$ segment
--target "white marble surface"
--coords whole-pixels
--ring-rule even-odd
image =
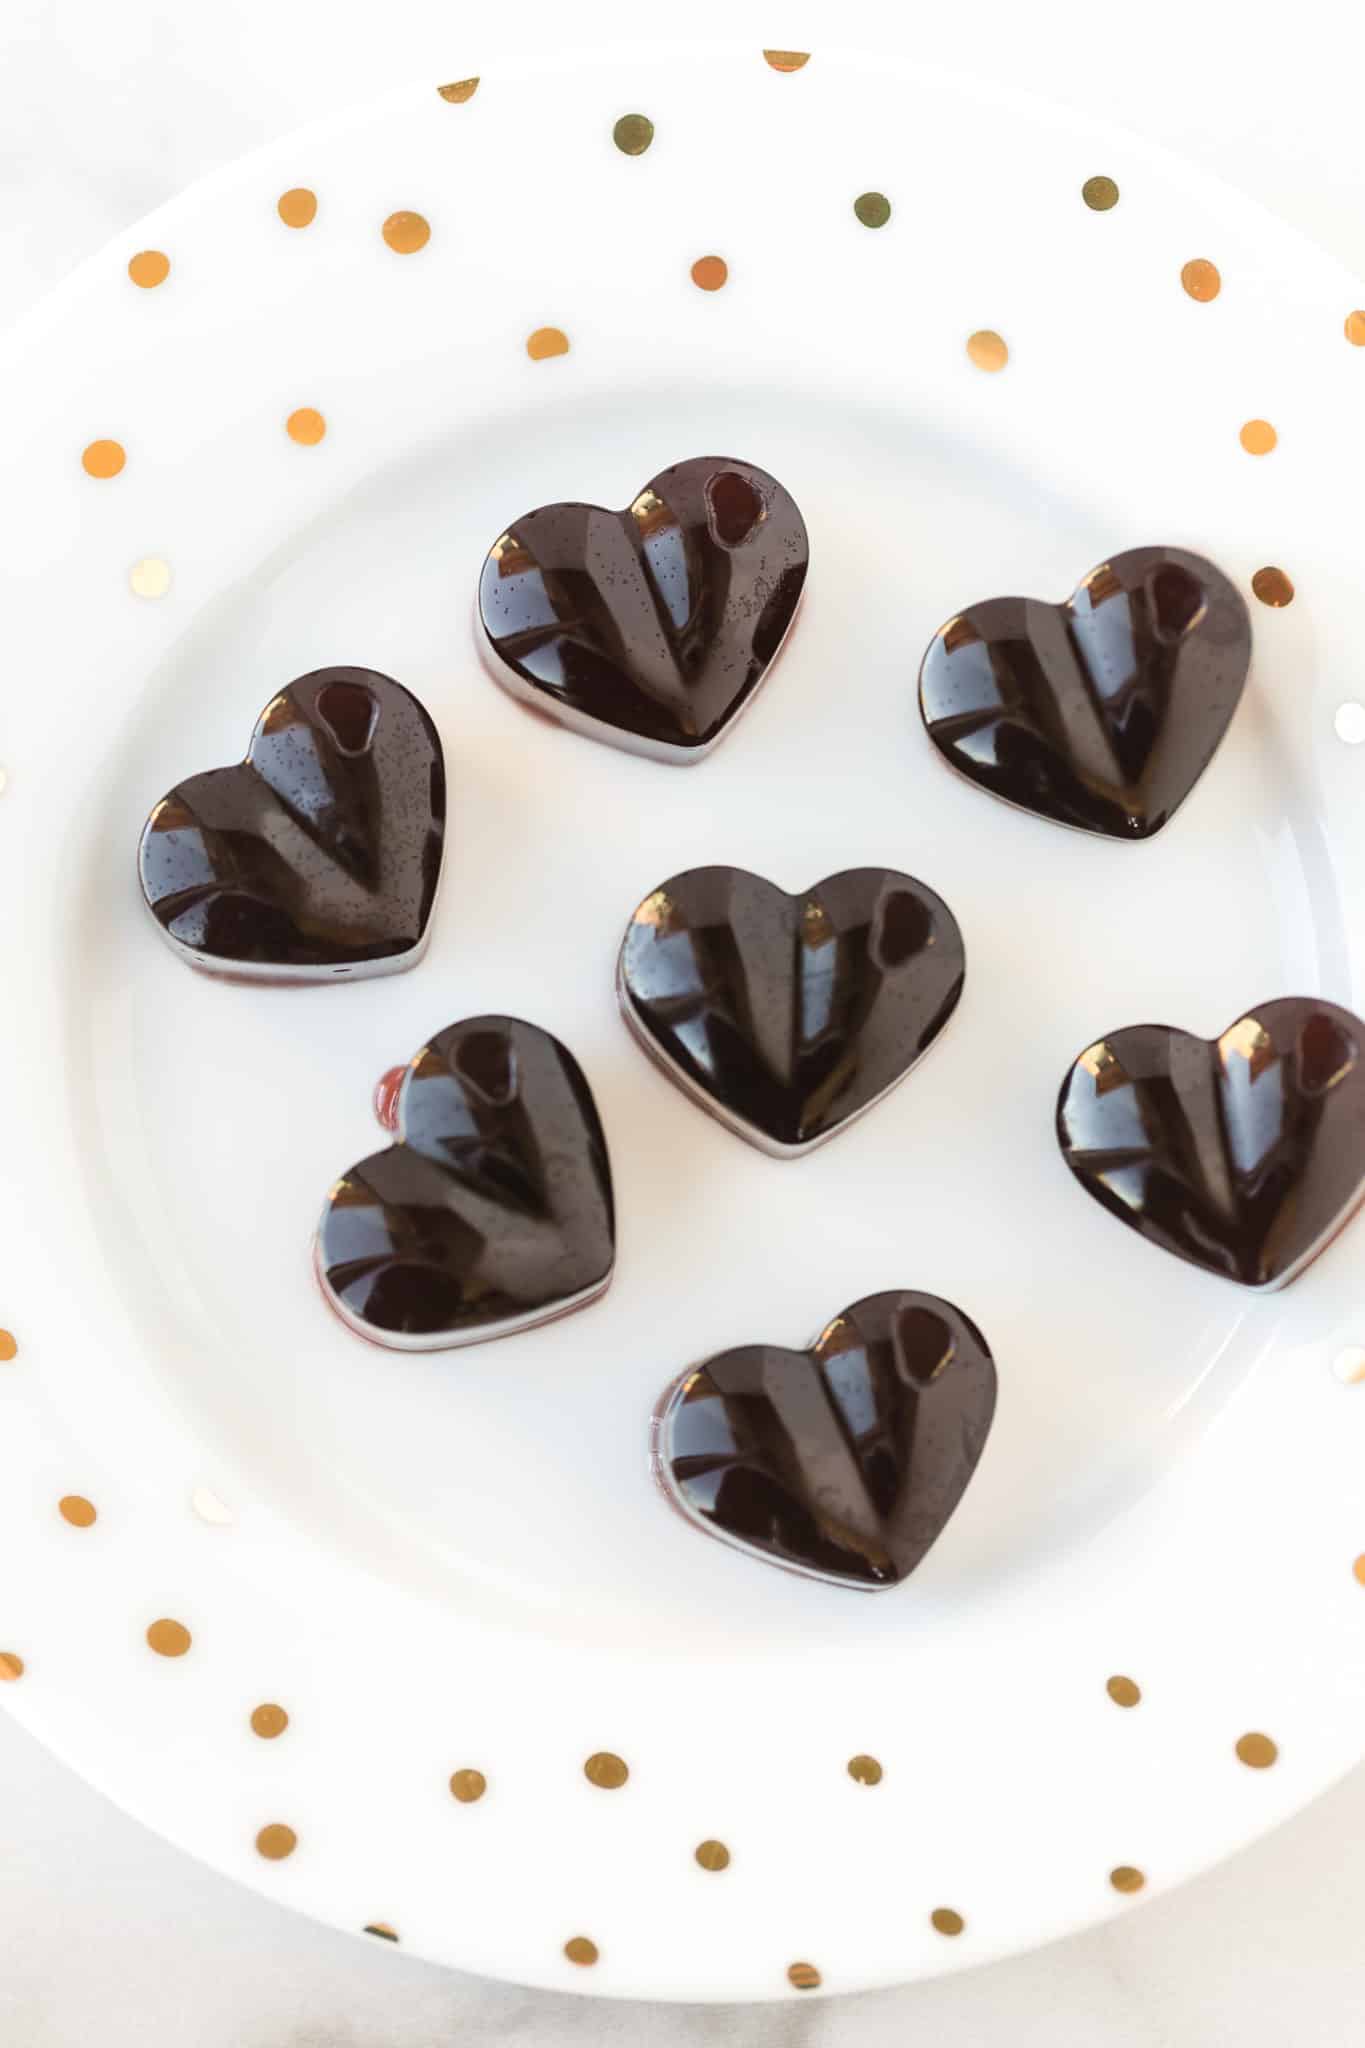
[[[429,2048],[448,2041],[696,2047],[721,2040],[741,2048],[862,2048],[920,2036],[944,2048],[1221,2048],[1343,2048],[1358,2036],[1365,1995],[1359,1900],[1365,1893],[1365,1771],[1221,1871],[1096,1931],[1024,1959],[948,1981],[860,1999],[736,2011],[613,2007],[478,1984],[308,1923],[202,1869],[140,1830],[0,1716],[0,2042],[17,2048]],[[460,77],[495,64],[502,39],[586,43],[692,31],[816,49],[833,39],[908,40],[923,58],[1004,78],[1112,117],[1201,160],[1365,271],[1365,167],[1359,143],[1360,28],[1342,29],[1325,0],[1303,0],[1292,10],[1152,0],[1139,9],[1097,8],[1091,0],[975,0],[973,7],[832,7],[827,0],[695,0],[678,15],[587,0],[529,0],[476,10],[458,0],[219,0],[195,7],[180,0],[9,0],[0,14],[0,322],[14,317],[99,243],[199,175],[318,113],[410,79]]]

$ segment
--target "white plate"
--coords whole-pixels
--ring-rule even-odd
[[[747,46],[509,67],[461,98],[425,88],[320,126],[197,187],[76,274],[4,348],[3,930],[9,1043],[0,1315],[18,1350],[0,1369],[0,1648],[24,1662],[4,1701],[91,1780],[176,1842],[280,1899],[471,1970],[601,1994],[734,1999],[853,1989],[966,1965],[1132,1908],[1113,1871],[1164,1889],[1293,1811],[1359,1757],[1365,1690],[1365,1388],[1342,1379],[1365,1335],[1359,1222],[1286,1295],[1257,1300],[1153,1252],[1080,1195],[1050,1136],[1056,1086],[1074,1052],[1114,1025],[1157,1018],[1209,1035],[1268,995],[1317,992],[1365,1009],[1365,754],[1336,735],[1337,707],[1365,696],[1359,563],[1365,355],[1342,331],[1365,288],[1245,201],[1115,133],[885,58],[823,51],[784,71]],[[568,1322],[450,1357],[386,1356],[326,1314],[309,1277],[308,1238],[331,1177],[374,1144],[370,1087],[439,1026],[486,1008],[526,1014],[565,1039],[589,1073],[613,1147],[622,1233],[612,1293]],[[259,708],[291,676],[331,661],[377,666],[418,691],[441,726],[453,783],[447,869],[430,954],[412,975],[342,988],[229,987],[187,972],[158,941],[137,898],[133,849],[147,807],[184,773],[239,758]],[[906,868],[946,895],[966,933],[968,989],[934,1062],[835,1143],[797,1164],[767,1159],[697,1111],[634,1047],[614,1007],[612,960],[630,909],[664,875],[706,860],[745,863],[789,888],[861,862]],[[516,513],[562,495],[620,504],[666,462],[708,451],[751,458],[783,479],[808,517],[813,563],[800,627],[761,700],[706,764],[684,772],[576,738],[523,712],[480,670],[468,618],[482,552]],[[687,1528],[655,1495],[644,1457],[652,1401],[681,1366],[744,1339],[798,1344],[857,1296],[899,1285],[945,1293],[982,1325],[1001,1370],[996,1431],[959,1515],[909,1586],[871,1602],[764,1568]],[[916,718],[914,676],[927,637],[959,605],[1003,591],[1060,596],[1110,551],[1153,540],[1204,550],[1243,586],[1266,564],[1293,578],[1292,605],[1253,604],[1257,654],[1246,699],[1210,770],[1167,831],[1135,848],[1078,837],[996,804],[941,769]],[[395,254],[379,228],[402,208],[430,221],[426,247]],[[103,438],[127,450],[118,477],[85,475],[81,450]],[[1008,342],[1004,372],[983,373],[964,346],[982,328]],[[613,146],[615,120],[640,111],[655,123],[643,155]],[[1223,280],[1208,304],[1181,289],[1182,265],[1205,258]],[[166,1618],[191,1632],[188,1655],[155,1655],[145,1631]],[[284,226],[275,201],[294,186],[318,195],[310,226]],[[168,279],[139,289],[125,265],[147,248],[170,256]],[[1258,459],[1238,443],[1247,419],[1272,421],[1280,445]],[[871,189],[893,202],[887,225],[863,227],[852,203]],[[597,1751],[629,1763],[616,1791],[584,1776]],[[689,268],[712,253],[730,266],[723,289],[699,290]],[[270,1862],[255,1845],[267,1826],[293,1830],[294,1853]],[[1279,1745],[1273,1769],[1238,1760],[1248,1731]],[[316,446],[284,431],[301,407],[326,417]],[[533,360],[526,338],[553,326],[569,352]],[[282,1736],[251,1732],[259,1703],[288,1710]],[[1092,175],[1121,188],[1107,212],[1082,201]],[[458,1769],[486,1776],[477,1803],[450,1797]]]

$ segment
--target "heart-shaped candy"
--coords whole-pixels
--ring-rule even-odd
[[[393,679],[365,668],[320,669],[291,682],[261,712],[244,762],[191,776],[155,805],[139,843],[139,872],[143,896],[165,938],[194,966],[234,976],[297,982],[393,973],[416,965],[425,947],[439,877],[445,824],[445,774],[440,736],[421,703]]]
[[[612,1184],[604,1133],[586,1080],[570,1052],[547,1031],[505,1016],[480,1016],[448,1026],[414,1056],[387,1111],[398,1140],[349,1169],[331,1189],[316,1236],[315,1263],[325,1298],[352,1330],[387,1346],[416,1352],[467,1344],[525,1329],[585,1305],[605,1291],[613,1273],[615,1236]]]
[[[668,1389],[654,1419],[655,1472],[673,1504],[698,1527],[755,1557],[828,1582],[871,1591],[895,1585],[915,1569],[950,1519],[976,1469],[993,1420],[997,1372],[981,1331],[954,1305],[931,1294],[903,1290],[866,1297],[835,1318],[806,1352],[754,1344],[724,1352],[684,1375]]]
[[[575,730],[640,753],[675,762],[694,762],[708,753],[757,690],[776,658],[796,612],[808,566],[807,530],[795,502],[776,479],[749,463],[718,457],[682,461],[655,477],[623,512],[568,501],[526,513],[501,535],[486,558],[479,585],[477,634],[491,673],[513,694]]]
[[[618,989],[625,1020],[644,1048],[682,1088],[737,1133],[775,1156],[801,1156],[869,1108],[901,1080],[943,1029],[960,998],[966,965],[961,931],[946,904],[920,881],[878,867],[843,871],[796,897],[744,869],[716,865],[680,873],[653,891],[635,911],[619,956]]]
[[[1057,1111],[1057,1137],[1068,1167],[1090,1195],[1149,1241],[1212,1273],[1264,1291],[1286,1285],[1330,1240],[1365,1193],[1365,1023],[1335,1004],[1317,998],[1285,998],[1259,1005],[1210,1042],[1162,1025],[1137,1025],[1110,1034],[1081,1053],[1062,1086]]]
[[[1143,547],[1121,553],[1091,572],[1062,605],[1015,597],[984,601],[955,616],[934,638],[920,667],[919,704],[929,735],[946,760],[970,780],[1013,805],[1087,831],[1124,840],[1149,838],[1167,822],[1192,789],[1220,743],[1240,699],[1252,651],[1248,608],[1235,586],[1208,560],[1182,549]]]

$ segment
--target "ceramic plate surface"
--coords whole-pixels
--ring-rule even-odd
[[[1240,198],[1112,131],[868,53],[769,57],[749,47],[594,57],[422,89],[322,125],[197,187],[84,268],[4,345],[3,924],[9,1073],[2,1200],[0,1697],[57,1751],[151,1827],[281,1901],[470,1970],[599,1994],[730,2000],[844,1991],[965,1966],[1125,1911],[1269,1828],[1357,1761],[1365,1717],[1365,1226],[1357,1220],[1286,1294],[1258,1299],[1154,1252],[1076,1189],[1051,1135],[1057,1089],[1077,1051],[1125,1023],[1160,1021],[1206,1036],[1273,995],[1318,993],[1365,1011],[1365,639],[1358,544],[1365,394],[1365,287]],[[588,1074],[613,1152],[620,1236],[612,1291],[580,1316],[443,1357],[385,1354],[328,1314],[309,1276],[309,1238],[333,1175],[374,1146],[373,1083],[448,1022],[484,1011],[526,1016],[564,1040]],[[292,677],[331,663],[372,666],[416,691],[439,725],[450,780],[446,866],[427,957],[412,974],[340,987],[233,986],[195,975],[161,945],[139,899],[134,854],[147,809],[184,774],[240,758],[260,707]],[[640,1053],[617,1014],[612,969],[627,918],[658,878],[711,861],[748,867],[791,891],[858,864],[901,868],[943,895],[962,926],[971,972],[934,1060],[817,1155],[776,1162],[708,1119]],[[509,519],[561,497],[619,506],[667,463],[719,450],[772,471],[805,513],[812,559],[800,621],[763,691],[706,763],[680,770],[580,738],[526,712],[482,671],[469,622],[483,552]],[[899,1287],[950,1298],[983,1330],[1000,1372],[996,1427],[959,1513],[908,1584],[871,1601],[769,1569],[693,1532],[660,1500],[645,1462],[654,1399],[683,1368],[741,1342],[801,1347],[846,1303]],[[1211,766],[1167,829],[1138,846],[1080,837],[993,801],[944,769],[918,720],[916,670],[929,637],[959,608],[998,592],[1061,598],[1108,553],[1153,542],[1209,555],[1248,597],[1256,642],[1247,693]]]

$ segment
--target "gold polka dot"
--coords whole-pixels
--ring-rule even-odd
[[[1081,189],[1083,201],[1091,210],[1104,211],[1111,209],[1118,203],[1119,189],[1113,178],[1103,175],[1088,177]]]
[[[1239,437],[1243,449],[1253,455],[1260,456],[1271,452],[1277,445],[1278,435],[1273,425],[1262,419],[1253,419],[1244,423],[1240,430]]]
[[[464,1768],[456,1771],[449,1780],[449,1788],[453,1797],[460,1803],[472,1803],[482,1798],[487,1788],[487,1781],[483,1773],[476,1769]]]
[[[728,266],[724,259],[715,255],[708,255],[697,259],[692,265],[690,274],[693,282],[701,290],[711,292],[721,289],[728,280]]]
[[[255,1845],[258,1852],[265,1859],[275,1861],[282,1860],[290,1856],[296,1848],[298,1839],[294,1830],[286,1824],[272,1823],[262,1828],[256,1836]]]
[[[390,249],[401,254],[415,253],[423,248],[430,238],[430,225],[423,215],[415,211],[399,210],[387,217],[382,226],[383,237]]]
[[[560,329],[553,327],[544,327],[534,331],[527,337],[526,350],[531,359],[537,361],[568,353],[570,345],[567,335]]]
[[[129,573],[129,586],[134,595],[146,599],[160,598],[169,590],[171,579],[170,565],[162,558],[147,557],[135,563]]]
[[[588,1757],[583,1767],[585,1776],[595,1786],[602,1789],[617,1789],[625,1784],[629,1775],[628,1766],[619,1756],[609,1752],[597,1752]]]
[[[1140,1687],[1129,1677],[1122,1675],[1113,1675],[1106,1681],[1106,1690],[1111,1700],[1117,1705],[1124,1708],[1131,1708],[1136,1706],[1142,1698]]]
[[[282,222],[291,228],[300,229],[309,226],[316,216],[318,203],[316,194],[309,188],[290,188],[277,200],[277,211]]]
[[[780,73],[790,73],[800,70],[809,62],[809,53],[787,50],[765,49],[763,55],[769,66]]]
[[[94,1506],[87,1498],[77,1495],[66,1495],[58,1503],[60,1515],[72,1526],[83,1529],[92,1526],[97,1518],[97,1512]]]
[[[848,1761],[847,1768],[848,1774],[855,1782],[873,1787],[882,1781],[883,1769],[880,1763],[875,1757],[865,1754],[857,1754]]]
[[[18,1654],[10,1651],[0,1651],[0,1682],[13,1682],[22,1677],[25,1668],[23,1660]]]
[[[326,432],[326,421],[317,409],[304,407],[296,410],[290,414],[286,422],[286,430],[290,438],[299,445],[314,446],[320,443]]]
[[[890,220],[892,209],[891,203],[885,194],[875,191],[866,191],[855,198],[853,211],[860,223],[869,229],[880,229]]]
[[[392,1943],[396,1943],[400,1940],[397,1932],[389,1923],[368,1923],[363,1930],[366,1934],[377,1937]]]
[[[596,1964],[599,1958],[599,1951],[595,1943],[587,1936],[574,1936],[564,1943],[564,1954],[570,1962],[581,1967],[588,1967]]]
[[[1266,566],[1256,571],[1252,579],[1252,589],[1258,599],[1272,608],[1283,608],[1291,603],[1295,594],[1294,585],[1288,574],[1278,567]]]
[[[933,1910],[930,1916],[932,1926],[939,1934],[950,1938],[958,1936],[964,1931],[965,1923],[963,1918],[955,1909],[941,1907]]]
[[[256,1736],[267,1740],[276,1738],[286,1730],[289,1724],[289,1715],[283,1707],[275,1703],[262,1703],[253,1709],[250,1718],[250,1725]]]
[[[125,451],[119,442],[109,439],[99,439],[89,443],[82,453],[82,465],[88,475],[98,479],[108,479],[118,475],[126,463]]]
[[[1217,297],[1221,289],[1221,275],[1216,265],[1206,259],[1187,260],[1180,273],[1182,285],[1188,296],[1200,303],[1209,303]]]
[[[622,115],[615,123],[612,133],[614,143],[618,150],[630,156],[641,156],[650,146],[654,137],[654,124],[647,116],[637,113]]]
[[[437,88],[439,96],[449,104],[463,104],[472,98],[478,87],[480,81],[478,75],[462,80],[442,85]]]
[[[8,1329],[0,1329],[0,1362],[9,1362],[17,1356],[18,1344],[13,1334]]]
[[[1124,1894],[1133,1894],[1143,1889],[1146,1880],[1142,1871],[1133,1866],[1117,1866],[1109,1873],[1109,1881],[1114,1890]]]
[[[172,1658],[183,1656],[191,1648],[192,1638],[190,1631],[176,1619],[163,1618],[151,1623],[146,1632],[146,1640],[153,1651],[162,1656]]]
[[[127,267],[129,277],[134,284],[145,289],[155,288],[164,282],[170,271],[170,259],[165,253],[157,250],[144,250],[131,257]]]
[[[1365,311],[1357,309],[1347,315],[1344,324],[1344,332],[1347,340],[1356,347],[1365,346]]]
[[[715,1839],[707,1839],[698,1844],[694,1853],[696,1862],[707,1872],[720,1872],[727,1868],[731,1860],[730,1852],[724,1843]]]
[[[998,372],[1004,368],[1008,360],[1009,349],[1003,338],[994,330],[978,330],[968,337],[966,348],[970,359],[978,368],[988,372]]]
[[[1240,1737],[1235,1745],[1236,1755],[1243,1764],[1254,1769],[1265,1769],[1274,1765],[1279,1755],[1277,1744],[1270,1737],[1260,1732],[1250,1732]]]
[[[820,1971],[810,1962],[799,1961],[791,1964],[787,1972],[788,1981],[798,1990],[812,1990],[819,1987],[822,1981]]]

